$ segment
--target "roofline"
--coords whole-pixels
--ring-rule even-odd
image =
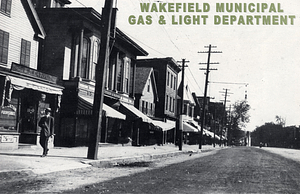
[[[99,20],[99,27],[101,26],[102,16],[99,12],[94,9],[95,8],[89,7],[85,8],[81,7],[74,7],[70,8],[49,8],[39,9],[42,10],[41,13],[46,11],[50,12],[55,10],[56,11],[62,12],[71,10],[75,13],[80,14],[84,14],[81,12],[84,12],[86,14],[91,14],[91,16],[95,18],[92,19],[95,21]],[[146,51],[140,46],[130,38],[123,32],[117,27],[116,28],[117,36],[119,37],[133,46],[133,48],[137,50],[137,51],[141,54],[137,56],[147,56],[149,53]]]
[[[27,14],[29,14],[29,16],[28,17],[37,36],[38,37],[42,39],[44,39],[46,37],[46,33],[41,22],[35,9],[31,1],[32,0],[21,0],[22,3],[24,7]]]
[[[181,70],[181,69],[178,64],[176,60],[172,57],[165,57],[163,58],[149,58],[137,59],[137,61],[145,62],[150,61],[155,61],[162,60],[168,62],[168,64],[172,65],[174,69],[178,71],[179,73]]]
[[[136,49],[141,52],[142,55],[140,56],[147,56],[149,53],[146,51],[140,46],[130,38],[123,32],[117,27],[116,28],[116,32],[119,33],[120,37],[123,38],[124,38],[124,40],[132,44],[132,46]]]

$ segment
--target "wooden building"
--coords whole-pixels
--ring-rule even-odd
[[[99,53],[101,33],[100,31],[101,23],[101,15],[92,8],[42,8],[37,10],[38,14],[41,19],[47,35],[41,46],[42,50],[40,58],[44,64],[41,70],[48,73],[59,77],[64,87],[61,106],[60,128],[57,134],[57,145],[75,146],[88,144],[94,93],[95,83],[95,67],[97,63]],[[139,139],[138,130],[143,123],[151,123],[150,119],[134,107],[134,88],[137,56],[145,56],[149,54],[133,41],[118,28],[112,28],[112,40],[110,46],[110,54],[105,87],[104,96],[103,129],[101,133],[101,142],[117,143],[121,143],[132,138],[133,144],[137,144]]]
[[[59,100],[62,93],[63,87],[58,85],[58,81],[57,77],[39,71],[40,64],[38,58],[38,54],[40,46],[40,42],[45,38],[46,34],[32,3],[31,0],[20,0],[16,1],[8,0],[2,0],[0,7],[0,19],[1,23],[0,28],[0,102],[0,149],[17,149],[20,141],[22,143],[35,144],[39,144],[39,134],[40,130],[37,124],[39,119],[43,114],[45,108],[51,107],[53,111],[52,114],[57,117],[56,111],[59,107]]]
[[[155,106],[155,118],[159,120],[165,122],[160,125],[174,126],[172,128],[168,127],[165,128],[165,133],[163,141],[164,143],[168,142],[175,143],[175,137],[176,135],[175,126],[177,118],[177,88],[178,74],[181,70],[176,61],[171,57],[164,58],[157,58],[137,59],[137,67],[151,67],[153,68],[155,80],[157,80],[157,86],[158,100]]]

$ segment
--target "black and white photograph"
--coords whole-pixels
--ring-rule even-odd
[[[189,0],[0,0],[0,194],[27,193],[130,193],[134,194],[149,193],[164,194],[185,193],[189,194],[282,193],[300,193],[300,91],[300,34],[300,1],[294,0],[242,0]]]

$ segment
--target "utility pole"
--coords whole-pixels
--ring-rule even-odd
[[[96,160],[98,155],[98,148],[100,140],[101,132],[102,112],[103,106],[104,92],[105,78],[107,69],[107,65],[109,61],[109,46],[110,40],[111,22],[112,14],[113,0],[105,0],[105,4],[102,10],[101,29],[101,36],[100,53],[98,58],[98,62],[96,66],[96,75],[95,73],[96,79],[94,96],[93,111],[93,126],[91,130],[89,140],[89,144],[87,158]]]
[[[210,64],[220,64],[218,63],[210,63],[210,57],[211,53],[223,53],[220,51],[211,51],[212,46],[210,45],[208,46],[209,50],[208,51],[198,52],[201,53],[208,53],[207,68],[205,69],[200,68],[200,70],[206,70],[205,91],[204,89],[204,93],[203,104],[201,115],[201,129],[199,143],[199,149],[202,149],[203,129],[204,127],[204,121],[206,105],[207,91],[208,83],[208,79],[210,70],[218,70],[216,69],[210,69]],[[216,48],[214,45],[213,48]],[[204,63],[199,63],[202,64],[206,64]]]
[[[220,141],[220,147],[222,143],[223,129],[223,127],[226,128],[226,122],[227,124],[226,120],[227,118],[226,114],[227,116],[226,112],[226,108],[227,96],[230,96],[227,94],[232,94],[234,93],[229,93],[228,90],[230,89],[225,88],[227,89],[222,89],[226,91],[224,92],[219,92],[221,93],[225,93],[224,106],[224,112],[222,124],[221,130]],[[230,102],[229,100],[228,102]]]
[[[185,63],[190,61],[185,61],[185,59],[182,59],[182,83],[181,100],[181,106],[179,108],[179,128],[178,132],[179,144],[179,148],[180,152],[182,150],[183,140],[183,117],[184,111],[183,113],[184,107],[184,86],[185,88],[184,84],[185,68],[186,67],[188,66],[185,66]]]

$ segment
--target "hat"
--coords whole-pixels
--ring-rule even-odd
[[[51,108],[47,108],[46,107],[45,112],[51,112]]]

